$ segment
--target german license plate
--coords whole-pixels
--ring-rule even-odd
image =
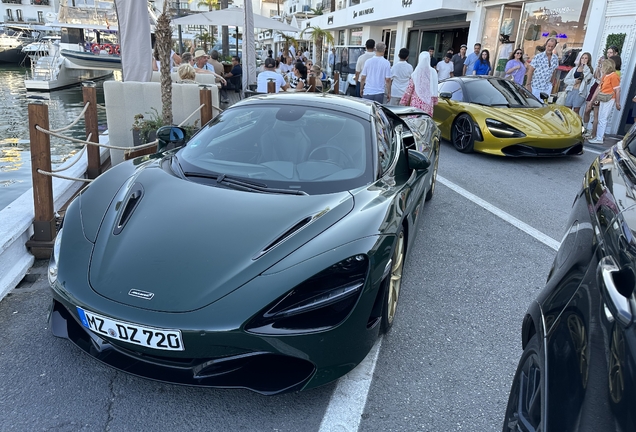
[[[172,330],[148,327],[112,319],[77,307],[82,324],[87,328],[98,334],[121,341],[159,350],[182,351],[184,350],[181,333],[179,330]]]

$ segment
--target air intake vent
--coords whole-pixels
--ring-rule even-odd
[[[143,196],[144,192],[143,186],[139,183],[135,183],[132,187],[130,192],[125,200],[125,204],[120,217],[119,221],[115,227],[113,231],[113,235],[118,235],[123,229],[135,210],[140,201]]]
[[[306,217],[284,233],[271,243],[255,256],[253,257],[253,261],[259,258],[274,248],[288,238],[304,227],[312,221],[313,217]]]

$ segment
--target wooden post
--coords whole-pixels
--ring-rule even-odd
[[[273,80],[269,80],[267,84],[267,93],[276,93],[276,84]]]
[[[200,88],[200,104],[205,106],[203,106],[200,111],[201,125],[202,126],[206,124],[212,119],[212,96],[211,91],[208,87],[204,86]]]
[[[308,77],[308,83],[309,87],[308,92],[315,92],[316,90],[315,80],[316,80],[315,76],[312,76]]]
[[[48,105],[39,102],[35,102],[28,105],[32,178],[34,202],[34,234],[25,245],[31,249],[31,253],[38,259],[49,258],[53,247],[54,239],[56,234],[52,185],[52,177],[38,173],[38,169],[51,173],[51,163],[50,136],[35,129],[37,125],[49,131],[49,122]]]
[[[334,73],[334,80],[333,93],[337,95],[339,95],[339,73],[340,72],[336,71]]]
[[[99,138],[97,112],[97,108],[96,87],[94,82],[89,81],[82,83],[82,91],[84,104],[90,103],[85,113],[85,126],[87,141],[90,134],[90,142],[99,143]],[[87,159],[88,163],[87,170],[87,175],[89,179],[96,179],[101,173],[101,165],[100,150],[99,146],[87,145]]]

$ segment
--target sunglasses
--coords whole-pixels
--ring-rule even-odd
[[[520,52],[516,52],[515,55],[521,55],[524,53]]]

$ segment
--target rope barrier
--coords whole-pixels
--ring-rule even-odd
[[[76,143],[83,144],[93,145],[109,149],[126,151],[142,149],[158,143],[158,140],[152,142],[143,146],[133,147],[124,147],[114,146],[82,140],[70,137],[47,130],[43,129],[38,125],[36,125],[36,129],[40,132]]]
[[[51,129],[52,132],[61,132],[69,129],[77,123],[82,117],[85,113],[90,103],[91,102],[86,102],[86,103],[82,111],[74,121],[67,126],[62,128],[56,129]]]
[[[40,169],[36,171],[40,174],[52,177],[56,177],[68,180],[77,181],[79,181],[89,183],[93,181],[93,179],[88,179],[72,177],[64,176],[62,175],[44,171]]]
[[[80,151],[78,154],[77,158],[69,165],[63,168],[59,169],[52,169],[51,171],[54,173],[60,172],[66,170],[74,165],[81,159],[81,155],[83,154],[87,147],[86,144]]]
[[[198,112],[205,106],[205,104],[201,104],[198,108],[193,111],[189,116],[178,125],[179,127],[183,126],[186,122]]]
[[[97,108],[102,110],[106,110],[106,107],[102,105],[98,104],[96,104],[96,106]]]

